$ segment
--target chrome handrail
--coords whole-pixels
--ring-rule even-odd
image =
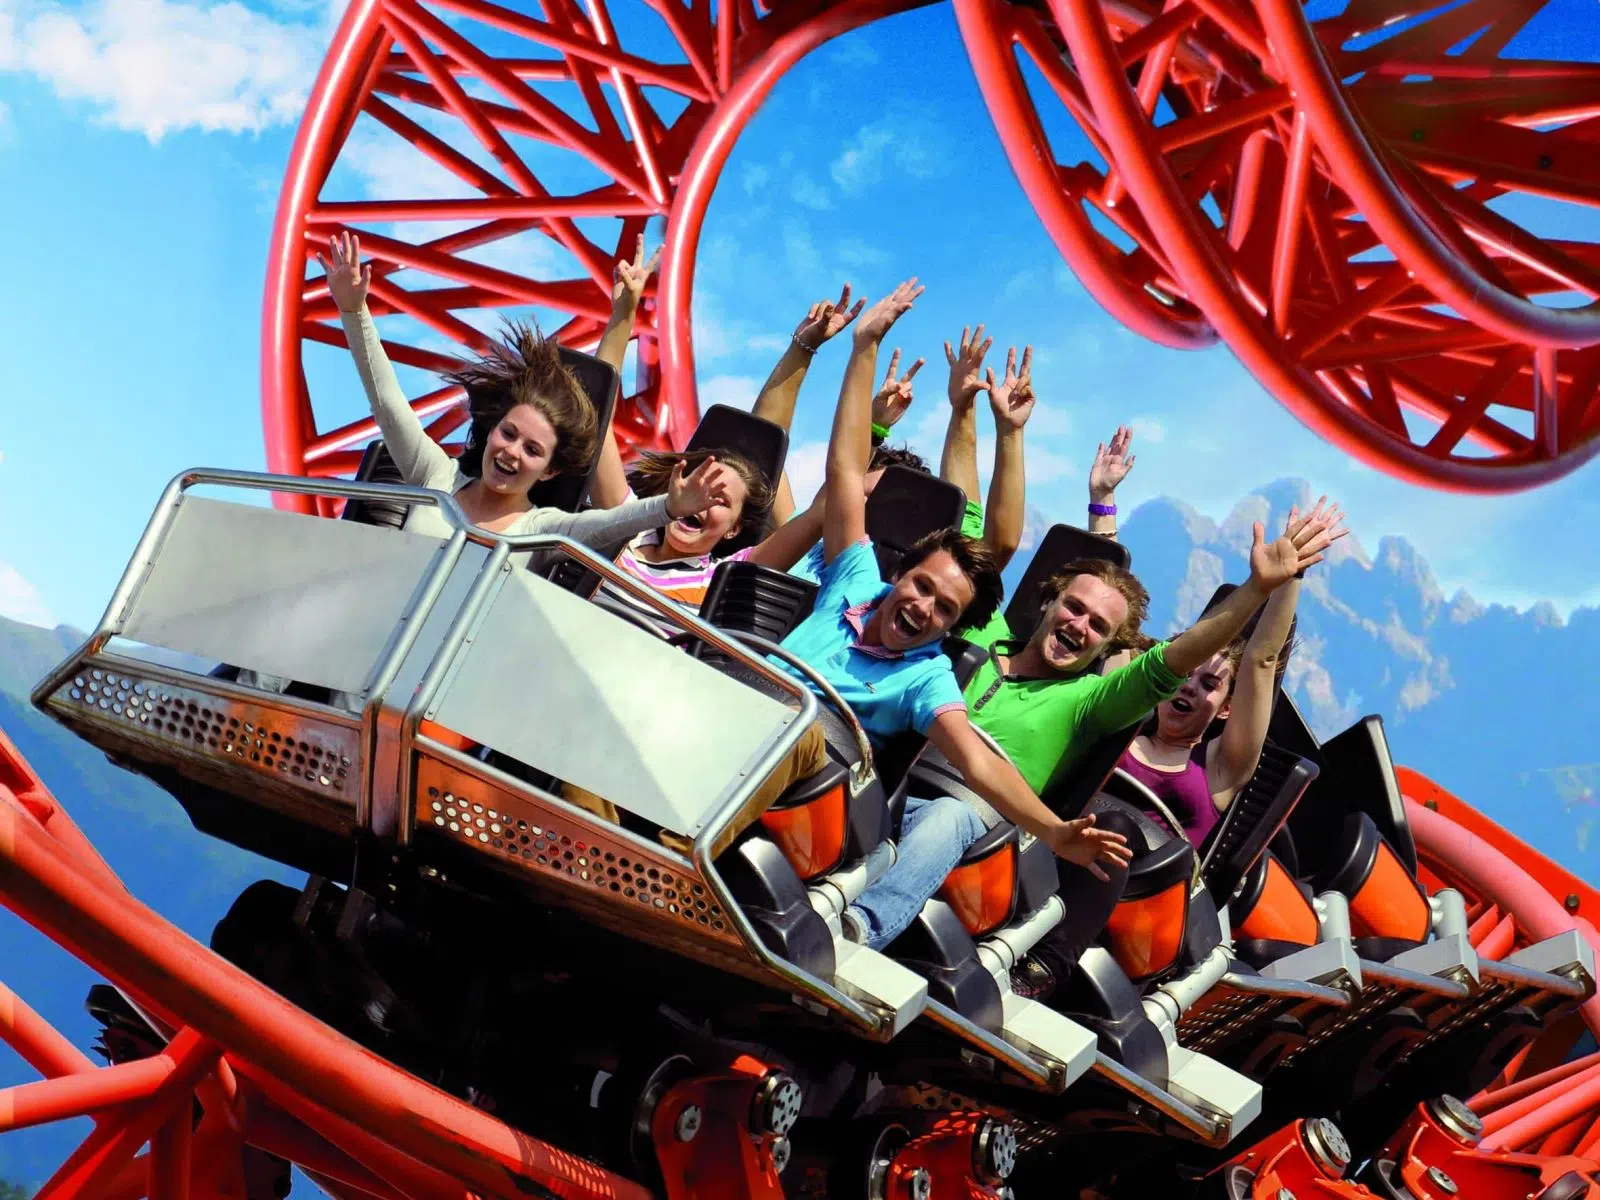
[[[858,750],[860,760],[852,770],[853,791],[859,792],[871,778],[875,770],[874,757],[870,741],[860,720],[831,684],[807,662],[767,638],[752,633],[732,632],[732,636],[788,663],[814,684],[849,728]]]

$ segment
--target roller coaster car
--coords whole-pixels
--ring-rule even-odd
[[[1351,995],[1348,1006],[1303,1026],[1264,1059],[1261,1046],[1236,1045],[1222,1054],[1253,1072],[1270,1071],[1278,1095],[1311,1097],[1326,1107],[1383,1092],[1387,1104],[1365,1103],[1366,1111],[1394,1115],[1432,1087],[1470,1093],[1487,1082],[1540,1027],[1593,992],[1593,954],[1578,935],[1561,935],[1520,951],[1501,963],[1480,959],[1470,943],[1463,901],[1453,889],[1439,888],[1430,896],[1416,873],[1416,852],[1380,718],[1370,715],[1325,743],[1317,741],[1288,697],[1278,698],[1269,744],[1292,747],[1318,767],[1316,776],[1267,852],[1245,874],[1228,907],[1239,956],[1268,975],[1334,982]],[[1345,1096],[1330,1095],[1327,1080],[1338,1077],[1348,1089]]]

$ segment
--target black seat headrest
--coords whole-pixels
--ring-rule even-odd
[[[409,513],[409,506],[401,502],[352,499],[346,502],[341,519],[398,530],[402,528]],[[397,465],[380,439],[367,445],[354,477],[356,481],[385,484],[404,484],[404,480]]]
[[[715,569],[700,608],[700,617],[718,628],[759,636],[779,643],[810,613],[818,591],[818,585],[794,575],[754,563],[742,561],[724,561]]]
[[[1238,584],[1224,583],[1218,587],[1202,611],[1209,612],[1213,610],[1238,588]],[[1246,640],[1254,634],[1264,610],[1263,606],[1248,620],[1238,637]],[[1280,689],[1292,654],[1284,653],[1279,656],[1276,671],[1275,686]],[[1290,627],[1284,643],[1286,648],[1292,649],[1297,629],[1298,616],[1291,619]],[[1214,722],[1208,731],[1207,737],[1215,736],[1221,732],[1222,722]]]
[[[866,504],[866,529],[875,549],[881,575],[887,581],[894,576],[905,551],[922,538],[941,529],[959,526],[965,513],[966,499],[961,489],[929,474],[894,464],[884,471]]]
[[[1333,844],[1349,813],[1364,812],[1371,818],[1377,830],[1413,876],[1417,869],[1416,849],[1381,718],[1371,714],[1321,745],[1322,773],[1291,818],[1290,825],[1307,874],[1315,873],[1323,864],[1313,860],[1313,848],[1325,849]]]
[[[1239,885],[1284,826],[1302,796],[1319,775],[1318,767],[1308,760],[1268,743],[1264,748],[1256,772],[1235,797],[1206,842],[1201,871],[1208,890],[1219,907],[1226,905]]]
[[[736,451],[752,463],[775,488],[782,473],[787,452],[788,435],[780,425],[750,413],[725,405],[715,405],[706,410],[685,448],[686,451],[709,450]]]
[[[1032,636],[1039,619],[1039,593],[1044,582],[1069,562],[1083,558],[1098,558],[1108,560],[1126,569],[1131,568],[1131,555],[1127,548],[1114,541],[1065,524],[1052,526],[1035,552],[1005,611],[1005,616],[1015,638],[1025,640]]]

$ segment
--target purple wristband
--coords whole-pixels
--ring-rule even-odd
[[[1115,504],[1105,505],[1091,502],[1088,506],[1089,513],[1094,516],[1115,516],[1117,513],[1117,508]]]

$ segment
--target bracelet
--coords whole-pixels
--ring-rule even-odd
[[[817,347],[810,346],[806,344],[799,339],[797,333],[791,336],[792,345],[807,354],[814,356],[817,351]]]
[[[1088,512],[1094,516],[1115,516],[1118,510],[1116,504],[1100,504],[1091,502],[1088,506]]]
[[[873,422],[871,426],[872,437],[874,444],[880,443],[888,438],[890,434],[890,427]]]

